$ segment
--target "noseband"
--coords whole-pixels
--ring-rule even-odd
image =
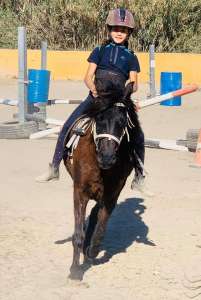
[[[125,128],[123,131],[123,132],[120,138],[118,138],[115,136],[107,133],[99,134],[96,133],[96,122],[94,122],[93,127],[93,133],[94,141],[97,147],[97,140],[101,138],[107,138],[109,140],[114,140],[119,146],[126,132],[128,139],[129,141],[129,136],[127,128],[127,125]],[[122,103],[115,103],[114,106],[123,107],[127,107]],[[128,119],[129,121],[130,119],[130,118],[127,113]],[[130,122],[127,123],[130,128]],[[134,126],[133,123],[132,125]]]

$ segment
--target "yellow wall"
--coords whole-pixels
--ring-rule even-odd
[[[182,72],[183,76],[183,83],[185,84],[192,83],[201,84],[201,54],[192,54],[170,53],[156,53],[156,77],[157,83],[159,83],[160,77],[160,72],[165,71],[175,71]],[[47,68],[51,71],[51,79],[61,79],[82,80],[87,68],[87,62],[86,60],[90,52],[86,51],[52,51],[48,50],[48,64]],[[18,77],[18,61],[17,50],[13,49],[0,49],[0,77]],[[141,72],[139,77],[139,81],[144,83],[149,81],[149,58],[148,53],[137,53],[141,67]],[[40,50],[28,50],[28,68],[40,68]]]

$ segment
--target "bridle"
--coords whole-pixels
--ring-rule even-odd
[[[131,127],[130,128],[134,127],[134,125],[131,120],[128,113],[127,114],[127,124],[122,133],[122,134],[119,139],[117,137],[113,135],[108,133],[98,134],[97,135],[96,128],[96,122],[93,123],[93,127],[92,130],[94,141],[97,148],[97,143],[100,138],[107,138],[108,140],[112,140],[116,142],[119,146],[125,134],[127,134],[128,141],[130,140],[128,131],[127,127]],[[122,107],[126,108],[126,106],[122,103],[118,102],[113,105],[115,106]]]

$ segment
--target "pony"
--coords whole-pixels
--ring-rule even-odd
[[[128,142],[130,127],[134,130],[140,130],[140,126],[135,107],[130,98],[134,84],[129,83],[122,94],[114,89],[110,89],[110,93],[104,91],[107,89],[99,90],[99,97],[94,100],[94,104],[87,113],[94,121],[92,126],[88,128],[84,136],[81,136],[78,144],[73,153],[73,162],[68,156],[64,157],[64,163],[66,168],[73,180],[74,188],[73,192],[74,204],[74,233],[72,238],[73,250],[73,261],[70,270],[69,278],[77,280],[81,280],[82,276],[82,269],[80,263],[80,257],[81,251],[84,255],[84,261],[88,259],[94,260],[97,257],[106,228],[107,222],[117,202],[119,195],[125,184],[127,179],[137,162],[131,156],[132,145]],[[88,221],[88,226],[85,225],[86,211],[87,204],[90,199],[96,202],[90,213]]]

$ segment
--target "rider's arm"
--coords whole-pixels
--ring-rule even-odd
[[[137,57],[133,52],[130,56],[129,65],[129,78],[130,82],[134,82],[133,88],[133,92],[136,92],[138,88],[138,74],[140,71],[140,65]]]
[[[134,82],[133,88],[133,92],[136,92],[138,88],[138,73],[135,71],[130,71],[129,74],[129,80],[130,82]]]
[[[90,62],[88,66],[88,68],[86,74],[84,78],[84,81],[86,85],[91,91],[94,97],[97,97],[97,93],[95,85],[93,80],[94,76],[97,66],[95,63]]]

